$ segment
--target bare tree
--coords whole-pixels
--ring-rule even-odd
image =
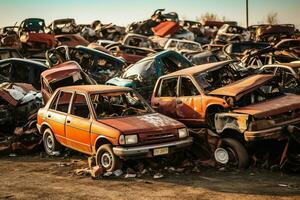
[[[214,21],[218,20],[218,18],[217,14],[207,12],[207,14],[206,12],[203,16],[202,14],[201,16],[196,18],[197,21]]]
[[[267,16],[267,23],[269,24],[273,24],[271,25],[276,24],[278,23],[278,13],[269,13]]]

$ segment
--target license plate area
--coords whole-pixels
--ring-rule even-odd
[[[168,154],[169,152],[169,151],[168,147],[163,147],[165,148],[158,148],[153,150],[153,155],[155,156]]]

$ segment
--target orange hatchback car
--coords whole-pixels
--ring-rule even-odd
[[[125,159],[157,156],[169,154],[182,149],[192,144],[192,138],[190,137],[186,128],[182,123],[168,117],[155,112],[141,96],[133,90],[129,88],[100,85],[86,85],[82,86],[74,86],[64,87],[57,89],[45,106],[39,110],[37,126],[41,134],[43,134],[43,141],[45,150],[48,154],[53,155],[57,151],[61,150],[62,145],[90,155],[96,156],[96,163],[104,167],[108,171],[113,171],[117,169],[121,166],[121,160]]]

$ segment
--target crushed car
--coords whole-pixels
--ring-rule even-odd
[[[247,142],[252,141],[274,139],[280,139],[288,137],[289,133],[284,132],[288,126],[297,127],[300,123],[300,119],[298,119],[300,105],[299,100],[300,96],[294,95],[285,95],[281,93],[278,85],[273,75],[265,74],[253,75],[240,79],[232,64],[233,61],[225,61],[221,62],[201,65],[177,71],[164,76],[160,77],[157,82],[151,98],[151,105],[159,112],[185,123],[189,128],[196,128],[209,127],[211,135],[221,138],[220,148],[216,148],[215,154],[215,158],[217,162],[230,165],[239,168],[244,168],[248,166],[249,162],[249,156],[247,152]],[[234,155],[229,155],[228,147],[234,152]],[[296,133],[293,133],[295,137],[298,137]]]
[[[282,92],[287,93],[291,93],[300,94],[300,62],[295,62],[297,63],[281,63],[269,65],[264,66],[259,69],[258,73],[263,74],[271,74],[275,75],[279,85]]]
[[[96,80],[98,84],[103,84],[110,79],[120,74],[125,67],[126,66],[125,62],[118,58],[101,51],[94,49],[82,46],[71,47],[65,46],[61,46],[54,49],[48,50],[46,53],[46,57],[50,67],[54,66],[61,63],[68,61],[75,61],[81,66],[82,70],[88,74],[92,79]]]
[[[96,81],[92,79],[84,72],[83,72],[81,67],[76,62],[72,61],[69,61],[65,62],[50,68],[50,69],[44,71],[40,76],[41,88],[41,92],[43,97],[43,101],[46,103],[55,91],[57,88],[65,86],[80,85],[89,85],[96,84]]]
[[[39,110],[38,115],[37,127],[43,136],[43,142],[46,153],[52,155],[61,150],[62,145],[95,157],[97,165],[104,168],[107,171],[112,172],[120,168],[123,160],[138,158],[168,155],[177,151],[184,149],[192,144],[192,139],[189,135],[188,131],[183,124],[175,120],[155,112],[139,94],[130,88],[126,88],[113,86],[95,85],[91,86],[72,86],[59,88],[53,95],[45,107]]]
[[[186,52],[184,51],[193,52],[198,52],[203,50],[201,44],[199,44],[199,43],[187,40],[171,39],[169,39],[166,43],[164,47],[165,50],[173,50],[181,52]]]
[[[49,33],[56,35],[67,34],[75,34],[79,32],[79,30],[76,24],[75,19],[71,18],[66,18],[62,19],[57,19],[52,22],[47,28],[46,32]]]
[[[18,33],[20,40],[22,44],[22,50],[27,53],[31,52],[40,51],[44,51],[49,48],[51,48],[57,45],[57,42],[54,36],[54,35],[49,34],[45,33],[45,22],[43,19],[37,18],[28,18],[21,22],[20,27],[19,25]]]
[[[215,39],[215,43],[218,43],[225,44],[229,42],[238,41],[238,42],[243,41],[249,41],[251,36],[249,31],[243,27],[230,25],[228,24],[224,24],[218,31]]]
[[[119,77],[112,78],[106,82],[106,84],[126,87],[135,88],[145,99],[149,100],[155,83],[157,79],[161,76],[175,71],[179,69],[187,68],[192,66],[192,63],[190,62],[184,57],[175,51],[167,50],[168,51],[163,51],[147,57],[132,65],[126,68]]]
[[[41,143],[42,137],[38,133],[36,126],[36,114],[38,110],[42,105],[42,100],[41,95],[31,84],[21,83],[4,82],[0,84],[0,150],[0,154],[7,154],[13,153],[24,154],[33,152],[38,149]]]
[[[35,88],[39,90],[40,88],[40,76],[42,72],[48,69],[47,66],[39,62],[34,61],[25,59],[15,58],[12,58],[8,59],[0,60],[0,83],[7,82],[25,83],[32,84]]]
[[[128,65],[133,64],[148,56],[149,55],[156,53],[156,51],[148,48],[144,48],[131,46],[123,45],[119,43],[115,43],[107,46],[106,47],[110,53],[111,52],[114,56],[122,58],[126,63]]]

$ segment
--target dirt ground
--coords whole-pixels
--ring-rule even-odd
[[[211,199],[229,200],[236,199],[242,200],[261,199],[270,199],[274,200],[279,199],[285,200],[290,199],[300,199],[300,175],[282,173],[256,169],[249,169],[245,171],[234,171],[230,170],[222,171],[210,168],[201,168],[200,173],[177,174],[167,175],[163,178],[159,179],[154,179],[150,176],[140,178],[106,177],[98,180],[94,180],[87,176],[78,176],[74,174],[74,169],[87,166],[86,158],[80,156],[68,158],[43,158],[37,154],[33,156],[0,157],[0,199],[132,199],[202,199],[200,200]]]

